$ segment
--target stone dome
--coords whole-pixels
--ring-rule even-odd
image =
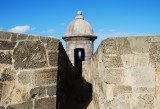
[[[83,15],[82,17],[82,12],[80,11],[78,11],[78,16],[74,19],[76,20],[74,20],[69,24],[67,28],[66,33],[63,37],[63,39],[67,38],[68,37],[74,37],[72,36],[77,37],[81,36],[90,37],[94,37],[96,40],[97,36],[95,36],[92,28],[90,24],[86,21],[85,22]]]

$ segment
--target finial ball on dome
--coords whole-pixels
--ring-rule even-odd
[[[82,11],[78,11],[78,13],[77,11],[78,15],[82,15]]]

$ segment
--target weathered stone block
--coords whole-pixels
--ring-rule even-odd
[[[103,56],[103,59],[102,59],[104,63],[105,68],[112,67],[122,67],[123,65],[122,61],[120,56]]]
[[[14,81],[15,79],[16,72],[10,68],[5,68],[7,69],[4,69],[1,75],[0,81],[4,82],[7,81]]]
[[[35,72],[35,79],[36,77],[35,82],[38,87],[39,86],[52,84],[56,83],[57,79],[57,69],[53,68],[51,69],[49,69],[39,70]]]
[[[152,94],[141,94],[140,97],[140,109],[154,109],[154,95]]]
[[[12,33],[11,41],[17,41],[18,37],[18,34],[16,33]]]
[[[31,89],[30,94],[30,98],[34,98],[32,99],[39,97],[45,97],[46,95],[46,91],[45,87],[35,87],[37,88]]]
[[[31,71],[23,71],[22,73],[21,71],[19,75],[18,73],[18,81],[23,84],[26,85],[33,86],[35,83],[35,76],[33,72]]]
[[[129,40],[128,42],[127,37],[123,37],[125,38],[116,38],[117,50],[120,54],[130,54],[133,52],[131,50]]]
[[[11,101],[10,94],[11,94],[14,87],[14,83],[4,83],[3,86],[2,91],[1,104],[3,106],[5,106],[11,103]]]
[[[159,109],[160,107],[160,68],[157,68],[156,71],[156,81],[155,94],[155,99],[156,109]]]
[[[11,52],[0,52],[0,63],[3,64],[12,64],[12,57]]]
[[[36,99],[35,104],[35,109],[56,109],[56,97],[50,97],[48,98]]]
[[[1,101],[2,93],[3,83],[0,83],[0,104],[1,106]]]
[[[145,67],[150,66],[149,58],[149,54],[147,53],[142,53],[140,54],[131,54],[121,55],[121,60],[122,58],[123,65],[125,68],[136,67]]]
[[[137,86],[137,87],[141,86],[146,87],[154,87],[155,85],[155,70],[151,67],[136,67],[138,68],[134,68],[124,69],[124,75],[125,75],[123,84],[126,85]]]
[[[14,67],[17,69],[20,68],[24,69],[33,68],[41,68],[47,66],[46,57],[46,51],[43,44],[39,41],[21,41],[23,42],[19,42],[18,46],[15,49],[13,54],[13,58],[15,59]]]
[[[5,109],[5,107],[1,106],[0,105],[0,109]]]
[[[52,66],[58,66],[58,53],[56,52],[49,52],[48,54],[49,60],[49,64]]]
[[[103,51],[101,51],[105,54],[116,54],[117,53],[116,40],[111,38],[107,38],[109,39],[102,41]]]
[[[120,94],[122,95],[118,96],[118,100],[116,101],[118,105],[116,106],[120,108],[118,109],[133,109],[135,108],[131,108],[130,100],[131,96],[131,94]]]
[[[3,84],[2,95],[2,100],[1,98],[2,102],[1,101],[2,105],[3,106],[14,104],[20,103],[26,101],[30,100],[29,99],[28,88],[20,84],[16,84],[12,82],[8,83],[7,82]]]
[[[150,93],[150,94],[155,92],[155,88],[142,87],[134,87],[133,90],[134,93]]]
[[[114,94],[113,92],[114,96],[116,96],[120,94],[127,93],[132,93],[132,87],[130,86],[115,86],[113,90],[114,90]]]
[[[159,65],[160,61],[160,43],[152,43],[149,50],[149,54],[151,63],[155,66],[153,67],[157,67],[156,68],[160,67],[160,63]]]
[[[148,42],[148,38],[150,37],[127,37],[128,42],[129,41],[131,49],[133,53],[147,53],[149,50],[150,44]]]
[[[0,50],[13,50],[15,46],[16,42],[6,41],[0,41]]]
[[[47,89],[47,95],[50,96],[56,95],[57,88],[56,85],[52,85],[54,86],[48,86]]]
[[[28,38],[28,40],[32,40],[33,41],[41,39],[39,37],[41,36],[33,35],[29,35]]]
[[[156,42],[160,42],[160,36],[158,35],[156,36],[149,36],[148,38],[148,42],[154,43],[154,42],[158,43]]]
[[[33,102],[31,101],[27,102],[26,102],[18,104],[8,106],[6,109],[34,109],[33,106]]]
[[[40,36],[40,40],[44,43],[47,43],[47,40],[49,40],[49,37],[46,37]]]
[[[10,39],[11,35],[11,33],[9,32],[0,31],[0,39],[5,40],[6,40]]]
[[[105,77],[104,81],[107,83],[116,84],[121,84],[124,77],[123,71],[119,69],[106,69],[105,71],[105,75],[102,76],[106,76]]]
[[[50,50],[58,50],[59,46],[59,40],[52,38],[48,38],[47,41],[47,49]]]
[[[19,40],[24,40],[28,38],[28,34],[19,34],[18,39]]]

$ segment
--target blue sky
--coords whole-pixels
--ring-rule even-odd
[[[101,41],[109,37],[133,36],[160,35],[160,0],[0,0],[0,30],[5,31],[10,31],[23,33],[30,34],[39,35],[47,37],[49,36],[54,37],[60,39],[65,47],[65,43],[62,39],[62,37],[65,33],[67,27],[70,22],[74,20],[77,15],[77,10],[81,10],[85,20],[89,22],[98,38],[95,42],[95,50],[96,50]]]

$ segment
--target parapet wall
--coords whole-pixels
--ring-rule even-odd
[[[160,36],[145,36],[143,37],[129,37],[109,38],[105,40],[101,43],[93,57],[89,60],[83,63],[83,76],[88,82],[92,83],[93,87],[93,94],[92,109],[106,109],[160,109]]]
[[[59,40],[54,38],[50,38],[39,36],[24,34],[13,33],[0,31],[0,109],[57,109],[62,109],[65,105],[65,100],[67,95],[66,90],[69,90],[68,85],[69,87],[74,76],[73,71],[73,67],[67,56],[63,47]],[[70,75],[70,80],[66,79]],[[65,87],[63,84],[65,81]],[[61,104],[61,107],[58,105]]]

